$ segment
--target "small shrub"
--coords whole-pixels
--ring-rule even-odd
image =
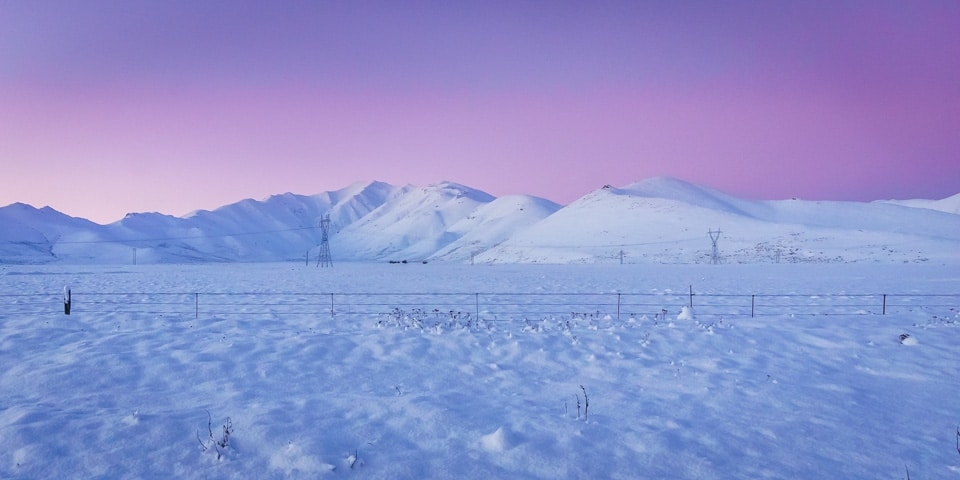
[[[229,445],[229,439],[233,432],[231,417],[227,417],[222,427],[219,438],[215,437],[212,428],[212,418],[208,410],[208,437],[206,441],[202,440],[198,429],[197,434],[197,439],[201,446],[203,452],[213,449],[217,454],[217,460],[222,460],[223,452]]]

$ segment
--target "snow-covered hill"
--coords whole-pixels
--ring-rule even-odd
[[[537,262],[548,263],[591,263],[614,262],[702,263],[711,261],[712,245],[708,231],[720,231],[718,246],[722,261],[736,263],[774,262],[927,261],[960,261],[960,215],[883,203],[843,202],[819,202],[796,200],[772,201],[751,201],[736,198],[708,188],[667,177],[658,177],[619,188],[607,186],[583,197],[542,221],[478,256],[476,260],[491,263]]]
[[[260,200],[248,199],[210,211],[200,210],[183,217],[137,212],[109,225],[100,225],[46,208],[15,204],[0,208],[0,263],[169,263],[290,261],[316,257],[321,237],[320,219],[331,216],[330,245],[335,261],[385,261],[389,260],[500,263],[702,263],[712,261],[712,244],[707,231],[721,231],[717,246],[724,263],[792,262],[960,262],[960,194],[943,200],[852,202],[788,200],[752,201],[669,177],[656,177],[620,187],[605,186],[563,207],[545,199],[521,195],[497,197],[450,181],[423,187],[395,186],[380,182],[357,183],[340,190],[307,196],[287,193]]]
[[[103,227],[87,220],[68,216],[49,207],[38,208],[22,203],[16,203],[0,208],[0,263],[44,263],[56,258],[59,251],[69,251],[73,249],[76,241],[96,242],[102,239]]]
[[[364,217],[341,230],[331,241],[331,248],[346,253],[348,259],[373,259],[423,260],[458,239],[460,235],[447,229],[470,215],[479,207],[494,200],[489,194],[450,182],[443,183],[420,188],[410,188],[388,202],[384,203]]]
[[[910,199],[912,200],[893,200],[879,201],[876,203],[887,203],[917,208],[922,208],[936,210],[948,213],[960,214],[960,193],[940,200]]]
[[[473,256],[499,244],[556,212],[562,207],[545,199],[524,195],[512,195],[502,197],[480,206],[471,214],[452,225],[447,231],[460,238],[442,248],[431,256],[431,260],[459,261],[472,260]]]

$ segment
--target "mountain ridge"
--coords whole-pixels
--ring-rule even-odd
[[[211,210],[197,210],[180,217],[151,212],[130,214],[105,226],[46,207],[38,208],[19,202],[0,208],[0,263],[129,263],[132,256],[145,263],[290,261],[315,256],[321,237],[319,221],[328,215],[331,221],[330,244],[335,260],[344,261],[422,260],[456,262],[507,263],[630,262],[693,263],[710,261],[706,230],[723,230],[720,243],[726,262],[927,261],[957,261],[960,242],[960,215],[951,211],[960,201],[960,194],[940,200],[851,202],[788,200],[745,200],[711,188],[670,177],[653,177],[620,187],[604,186],[564,206],[528,194],[499,197],[450,181],[423,186],[396,186],[376,181],[354,183],[341,189],[312,195],[281,193],[260,200],[246,199]]]

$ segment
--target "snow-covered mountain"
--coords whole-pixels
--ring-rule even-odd
[[[68,216],[49,207],[38,208],[22,203],[14,203],[0,209],[0,263],[32,263],[45,262],[55,258],[54,248],[69,239],[80,239],[95,240],[102,227],[90,221]]]
[[[666,177],[657,177],[619,188],[607,186],[582,197],[544,220],[477,256],[476,261],[495,263],[535,262],[554,263],[624,261],[628,262],[703,263],[712,260],[712,242],[707,232],[719,230],[718,248],[722,261],[738,263],[769,262],[928,261],[960,261],[960,215],[924,208],[913,208],[885,203],[803,201],[799,200],[765,201],[744,200],[701,186]]]
[[[210,211],[200,210],[180,218],[156,213],[134,213],[115,223],[101,225],[45,208],[39,209],[20,203],[0,208],[0,263],[129,263],[134,260],[145,263],[288,261],[316,258],[321,236],[320,219],[331,216],[330,245],[335,261],[382,261],[391,260],[496,263],[596,263],[622,261],[632,263],[702,263],[711,261],[712,244],[707,231],[721,230],[717,246],[724,263],[785,262],[952,262],[960,260],[960,194],[941,200],[850,202],[789,200],[747,201],[710,188],[667,177],[656,177],[621,187],[605,186],[563,207],[542,198],[520,195],[497,197],[450,181],[423,187],[390,185],[382,182],[358,183],[336,191],[307,196],[287,193],[260,200],[248,199]]]
[[[381,205],[359,220],[344,227],[331,241],[331,248],[338,251],[351,252],[353,257],[359,259],[369,258],[406,260],[410,259],[423,260],[459,238],[456,233],[448,231],[448,227],[473,213],[480,206],[493,201],[494,197],[484,192],[450,182],[443,183],[420,188],[410,188]]]
[[[487,193],[449,182],[423,187],[395,186],[380,182],[355,184],[340,190],[308,196],[287,193],[260,200],[246,199],[211,211],[199,210],[182,217],[151,213],[131,213],[118,222],[102,225],[68,216],[49,208],[39,209],[21,203],[0,208],[0,263],[44,263],[51,262],[102,263],[159,263],[245,261],[284,261],[316,256],[321,237],[320,220],[329,214],[331,248],[337,261],[424,260],[470,233],[460,222],[479,217],[495,232],[488,241],[499,242],[511,232],[540,220],[561,207],[544,199],[528,197],[529,209],[483,208],[488,204],[505,205],[509,200],[498,201]],[[469,253],[451,254],[458,249],[452,245],[443,256],[447,259],[469,258]],[[482,243],[476,248],[483,249],[490,246]]]

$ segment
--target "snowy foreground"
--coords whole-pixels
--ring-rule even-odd
[[[717,293],[876,294],[960,293],[960,270],[956,266],[902,265],[541,266],[341,265],[324,270],[297,264],[167,266],[0,266],[0,334],[0,478],[589,478],[907,478],[960,478],[958,446],[960,415],[960,304],[934,311],[910,308],[885,315],[798,315],[721,317],[680,310],[685,303],[671,299],[667,317],[562,315],[489,321],[440,315],[417,317],[411,304],[378,316],[285,315],[282,301],[263,314],[205,314],[202,309],[174,315],[126,306],[94,308],[82,302],[93,293],[127,293],[133,303],[141,292],[358,292],[413,293],[434,292],[571,293],[628,292],[685,292],[690,288]],[[58,299],[64,285],[73,289],[74,313],[65,317]],[[15,295],[50,294],[43,301]]]

